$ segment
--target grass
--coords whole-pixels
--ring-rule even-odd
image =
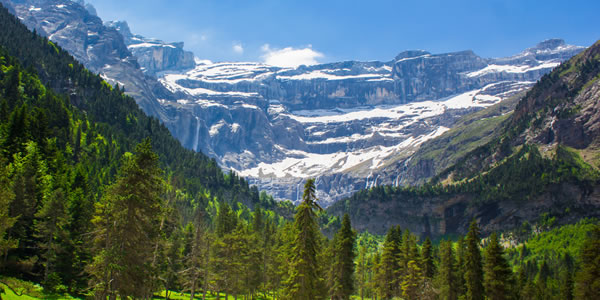
[[[4,288],[4,293],[0,295],[2,300],[26,300],[49,299],[77,299],[79,298],[74,298],[67,295],[47,295],[43,293],[43,288],[36,284],[14,278],[6,277],[2,277],[1,279],[0,288]],[[169,299],[178,300],[190,300],[190,294],[171,291],[169,294]],[[166,299],[165,291],[163,291],[154,295],[153,299]],[[259,300],[272,300],[271,296],[265,298],[261,295],[253,298]],[[217,299],[216,295],[209,293],[206,298],[207,299],[212,300]],[[195,299],[202,299],[202,292],[200,291],[195,294]],[[220,293],[219,299],[225,300],[225,293]],[[231,300],[236,299],[230,294],[226,300]],[[238,296],[238,299],[243,299],[243,296]],[[6,284],[7,284],[11,287],[9,288]]]

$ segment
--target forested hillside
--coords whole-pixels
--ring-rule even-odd
[[[262,206],[272,221],[280,222],[282,216],[291,217],[291,204],[276,202],[265,194],[260,195],[256,187],[250,187],[244,179],[233,173],[224,174],[215,162],[202,154],[184,149],[159,121],[144,114],[132,98],[124,95],[119,86],[112,87],[97,75],[91,73],[58,46],[28,30],[4,8],[0,7],[0,135],[1,233],[2,273],[42,283],[51,290],[60,287],[77,294],[88,290],[92,263],[98,259],[96,232],[106,220],[116,214],[115,207],[108,208],[111,197],[124,197],[127,192],[116,188],[135,169],[150,167],[154,178],[148,191],[139,182],[129,183],[139,195],[141,213],[147,216],[150,225],[161,223],[152,243],[158,248],[157,241],[166,239],[175,231],[180,232],[188,224],[199,224],[197,219],[202,215],[202,225],[211,227],[222,207],[230,207],[243,220],[250,220],[250,208]],[[128,234],[136,234],[134,226],[128,228]],[[152,235],[142,230],[138,236]],[[155,204],[144,202],[154,197]],[[143,165],[132,168],[133,161]],[[147,162],[137,161],[141,158],[146,157]]]

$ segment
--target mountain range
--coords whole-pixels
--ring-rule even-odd
[[[30,28],[56,42],[92,71],[98,73],[109,82],[125,89],[145,112],[160,119],[185,147],[205,153],[216,160],[225,169],[232,169],[279,199],[300,200],[301,184],[306,178],[315,177],[319,200],[326,206],[359,190],[387,184],[398,186],[422,182],[449,166],[427,158],[419,150],[424,143],[462,124],[459,120],[466,115],[494,105],[505,105],[488,117],[501,117],[513,108],[502,101],[520,95],[544,75],[564,61],[582,51],[584,47],[569,45],[559,39],[547,40],[514,56],[503,58],[481,58],[471,51],[435,54],[420,50],[406,51],[387,62],[374,61],[368,62],[348,61],[291,68],[282,68],[254,62],[213,62],[201,60],[185,50],[183,43],[169,43],[132,34],[126,22],[102,22],[91,6],[79,1],[55,0],[0,0]]]

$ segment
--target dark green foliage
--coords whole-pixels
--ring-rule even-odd
[[[466,237],[466,248],[464,266],[465,271],[464,276],[466,288],[466,299],[471,300],[484,299],[483,275],[482,262],[480,247],[480,234],[477,222],[473,220],[470,226],[469,231]]]
[[[289,278],[286,284],[286,294],[288,299],[321,299],[324,295],[323,280],[317,256],[321,250],[320,239],[320,233],[316,221],[316,216],[314,210],[316,207],[316,200],[314,192],[314,180],[308,179],[305,185],[302,203],[298,206],[294,224],[295,232],[296,236],[294,237],[293,246],[291,250]]]
[[[349,216],[345,214],[342,221],[342,226],[334,239],[332,260],[330,270],[330,282],[329,293],[332,299],[337,299],[341,300],[346,299],[350,299],[350,297],[354,291],[354,262],[356,255],[354,245],[355,245],[356,235],[352,229]]]
[[[436,278],[437,284],[440,289],[440,298],[444,300],[453,300],[458,299],[458,291],[457,284],[458,286],[457,276],[456,267],[456,261],[452,244],[450,241],[442,241],[440,244],[440,256],[439,271]]]
[[[384,299],[391,299],[394,295],[399,294],[401,280],[400,277],[404,264],[402,263],[401,250],[402,241],[401,238],[401,229],[397,226],[389,229],[388,233],[382,246],[382,253],[376,268],[375,280],[377,283],[376,291],[379,296]]]
[[[422,252],[421,262],[423,274],[426,278],[431,279],[434,277],[435,273],[435,266],[432,251],[432,245],[431,241],[428,236],[423,243],[421,254]]]
[[[10,187],[10,183],[7,172],[7,167],[4,160],[0,156],[0,259],[3,259],[0,263],[0,271],[3,266],[5,254],[11,249],[16,248],[18,241],[7,237],[7,234],[12,227],[18,217],[10,217],[9,212],[9,208],[15,196]]]
[[[105,297],[109,295],[118,295],[123,298],[128,297],[142,298],[153,293],[151,282],[156,266],[153,259],[156,250],[157,244],[161,238],[159,224],[164,212],[162,195],[164,190],[164,184],[161,177],[162,171],[158,166],[158,156],[153,152],[149,139],[136,146],[136,154],[125,155],[119,177],[115,183],[109,187],[101,202],[97,203],[93,222],[97,229],[95,236],[96,254],[94,261],[89,270],[93,277],[95,294]]]
[[[575,299],[593,299],[599,295],[600,295],[600,226],[597,225],[590,233],[583,246],[581,254],[582,268],[577,274],[575,286]]]
[[[484,267],[484,285],[486,293],[488,299],[512,299],[511,290],[512,292],[512,271],[504,256],[504,252],[503,248],[500,244],[497,234],[495,232],[490,236],[488,244],[485,249],[484,262],[483,269]]]

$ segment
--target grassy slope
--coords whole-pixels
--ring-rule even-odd
[[[487,143],[501,134],[500,129],[502,125],[511,115],[512,111],[518,102],[522,94],[520,94],[485,109],[463,117],[452,129],[440,136],[423,144],[410,161],[409,167],[414,167],[421,162],[426,161],[432,161],[436,174],[447,168],[476,148]],[[430,178],[423,178],[418,181],[421,182]]]

